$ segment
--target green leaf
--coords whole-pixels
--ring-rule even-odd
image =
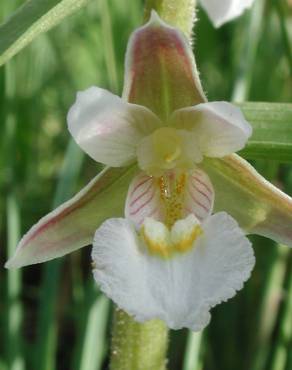
[[[56,25],[60,23],[63,19],[87,4],[91,0],[30,0],[20,7],[9,17],[7,21],[0,26],[0,66],[7,62],[12,57],[31,42],[39,34],[47,31]]]
[[[270,159],[285,162],[292,162],[292,104],[274,103],[244,103],[239,105],[243,111],[246,118],[253,126],[253,134],[246,147],[239,154],[247,159]]]

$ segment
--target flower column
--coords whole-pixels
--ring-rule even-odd
[[[129,43],[127,54],[124,91],[123,98],[132,103],[144,105],[149,108],[164,120],[176,109],[206,101],[200,83],[195,74],[196,68],[193,56],[184,55],[185,51],[177,43],[176,37],[157,32],[159,25],[154,18],[151,28],[146,32],[135,35]],[[116,308],[113,327],[111,351],[111,370],[165,370],[167,364],[166,355],[168,344],[168,330],[165,324],[159,320],[152,320],[145,323],[139,323],[120,309]],[[184,31],[190,38],[194,21],[195,0],[186,0],[182,3],[175,1],[169,1],[159,2],[151,0],[146,2],[145,13],[147,20],[153,7],[163,19]],[[194,64],[189,64],[190,59]]]

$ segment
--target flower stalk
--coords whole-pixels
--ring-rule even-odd
[[[181,1],[173,0],[146,0],[145,3],[144,20],[148,21],[152,9],[154,9],[163,20],[173,26],[183,31],[187,37],[191,42],[192,32],[195,20],[195,12],[196,0],[179,0]]]
[[[111,351],[111,370],[166,370],[166,355],[168,340],[168,331],[166,326],[161,320],[152,320],[142,324],[137,322],[123,311],[117,308],[115,314],[113,328],[112,346]]]

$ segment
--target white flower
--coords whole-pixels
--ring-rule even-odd
[[[253,253],[248,240],[233,219],[225,213],[213,215],[214,191],[210,179],[199,167],[204,157],[223,157],[243,148],[253,131],[238,108],[227,102],[201,102],[194,105],[171,110],[167,99],[159,102],[156,113],[145,106],[129,103],[101,88],[92,87],[85,91],[78,93],[76,101],[68,113],[68,129],[80,147],[96,161],[115,167],[124,166],[137,162],[142,171],[131,181],[125,208],[125,219],[110,219],[104,222],[95,234],[92,256],[95,265],[94,276],[103,291],[120,307],[140,321],[157,318],[164,320],[173,329],[184,327],[200,331],[209,321],[211,307],[233,296],[249,276],[254,264]],[[147,27],[136,32],[152,32],[151,28],[161,30],[162,24],[155,14]],[[182,38],[178,39],[181,44],[179,51],[188,49]],[[134,70],[126,80],[131,80],[135,74]],[[168,33],[173,31],[163,26]]]
[[[194,330],[201,330],[209,321],[211,308],[222,301],[232,297],[248,278],[254,264],[253,253],[249,242],[235,221],[224,212],[213,215],[214,189],[209,177],[202,169],[205,164],[204,157],[223,157],[243,148],[252,131],[239,109],[226,102],[207,103],[201,87],[190,46],[181,33],[163,23],[154,12],[148,24],[134,32],[130,39],[126,59],[125,87],[122,99],[100,88],[92,87],[78,94],[76,102],[68,113],[68,127],[76,142],[96,161],[115,167],[124,166],[137,162],[141,170],[130,183],[125,209],[125,219],[111,218],[100,225],[106,218],[116,215],[125,189],[129,184],[128,177],[122,175],[120,184],[111,192],[111,170],[105,170],[75,197],[41,220],[23,237],[13,258],[7,262],[6,267],[17,267],[61,256],[91,242],[94,230],[100,226],[96,232],[92,256],[95,264],[94,275],[102,290],[119,306],[142,321],[154,318],[161,318],[172,328],[188,327]],[[229,174],[228,181],[233,184],[235,177]],[[101,201],[96,207],[96,194],[100,197]],[[135,173],[132,167],[131,176]]]
[[[200,0],[200,4],[205,10],[215,26],[219,27],[225,23],[236,18],[241,15],[244,11],[252,6],[254,0]]]

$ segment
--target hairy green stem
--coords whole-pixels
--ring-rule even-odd
[[[166,355],[168,339],[168,332],[167,328],[163,322],[158,320],[152,320],[142,324],[134,321],[131,317],[121,310],[116,309],[114,318],[113,333],[111,353],[111,363],[110,370],[166,370]]]
[[[164,21],[178,28],[185,33],[186,36],[191,40],[193,26],[195,21],[195,12],[196,0],[145,0],[145,8],[144,19],[148,20],[151,10],[154,9],[160,16]]]

